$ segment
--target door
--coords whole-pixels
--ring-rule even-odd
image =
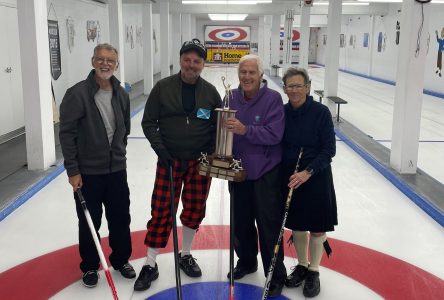
[[[17,8],[13,7],[8,7],[0,5],[0,39],[2,42],[0,48],[0,137],[24,126],[24,116],[23,97],[21,71],[19,41]]]

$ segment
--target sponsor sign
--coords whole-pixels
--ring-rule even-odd
[[[237,63],[240,59],[243,56],[250,53],[250,43],[244,42],[239,42],[237,43],[233,42],[229,43],[219,42],[213,42],[209,41],[211,42],[206,42],[207,52],[207,62],[233,63]]]

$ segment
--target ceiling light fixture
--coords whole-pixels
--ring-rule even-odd
[[[372,2],[376,3],[380,2],[378,3],[399,3],[403,1],[404,0],[356,0],[359,2],[368,2],[372,3]]]
[[[379,3],[400,3],[404,1],[402,0],[357,0],[358,2],[362,2]],[[438,4],[444,4],[444,0],[432,0],[431,3]]]
[[[214,21],[244,21],[248,14],[208,14],[209,18]]]
[[[345,6],[367,6],[370,4],[367,2],[343,2],[342,5]],[[313,5],[316,6],[328,6],[329,4],[329,2],[314,2]]]
[[[272,0],[182,0],[182,4],[195,4],[216,5],[230,5],[228,4],[235,5],[252,5],[268,3],[272,3]]]

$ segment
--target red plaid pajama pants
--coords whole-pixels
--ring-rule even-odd
[[[187,161],[186,171],[181,165],[181,160],[174,160],[173,165],[173,177],[175,193],[175,207],[177,208],[180,196],[181,194],[183,210],[180,215],[180,219],[183,225],[193,229],[198,229],[199,226],[205,215],[206,203],[211,182],[211,178],[199,175],[197,168],[199,162],[196,160]],[[168,168],[157,163],[156,177],[151,202],[151,218],[147,224],[147,232],[144,243],[149,247],[156,248],[164,248],[168,241],[172,227],[169,176]]]

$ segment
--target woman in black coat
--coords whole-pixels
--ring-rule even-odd
[[[314,297],[320,293],[319,267],[323,252],[323,244],[326,240],[326,232],[335,230],[333,226],[337,225],[337,214],[336,199],[331,168],[331,162],[336,150],[334,128],[331,115],[327,107],[313,100],[309,93],[309,78],[306,70],[299,68],[289,68],[283,76],[284,92],[289,96],[289,101],[285,106],[285,131],[283,141],[283,154],[282,167],[284,196],[288,194],[289,187],[294,189],[286,226],[293,231],[293,238],[298,258],[298,264],[287,278],[285,283],[287,287],[298,287],[305,281],[303,292],[306,297]],[[294,172],[300,152],[303,151],[299,164],[299,169]],[[310,252],[310,262],[308,258],[308,252]]]

